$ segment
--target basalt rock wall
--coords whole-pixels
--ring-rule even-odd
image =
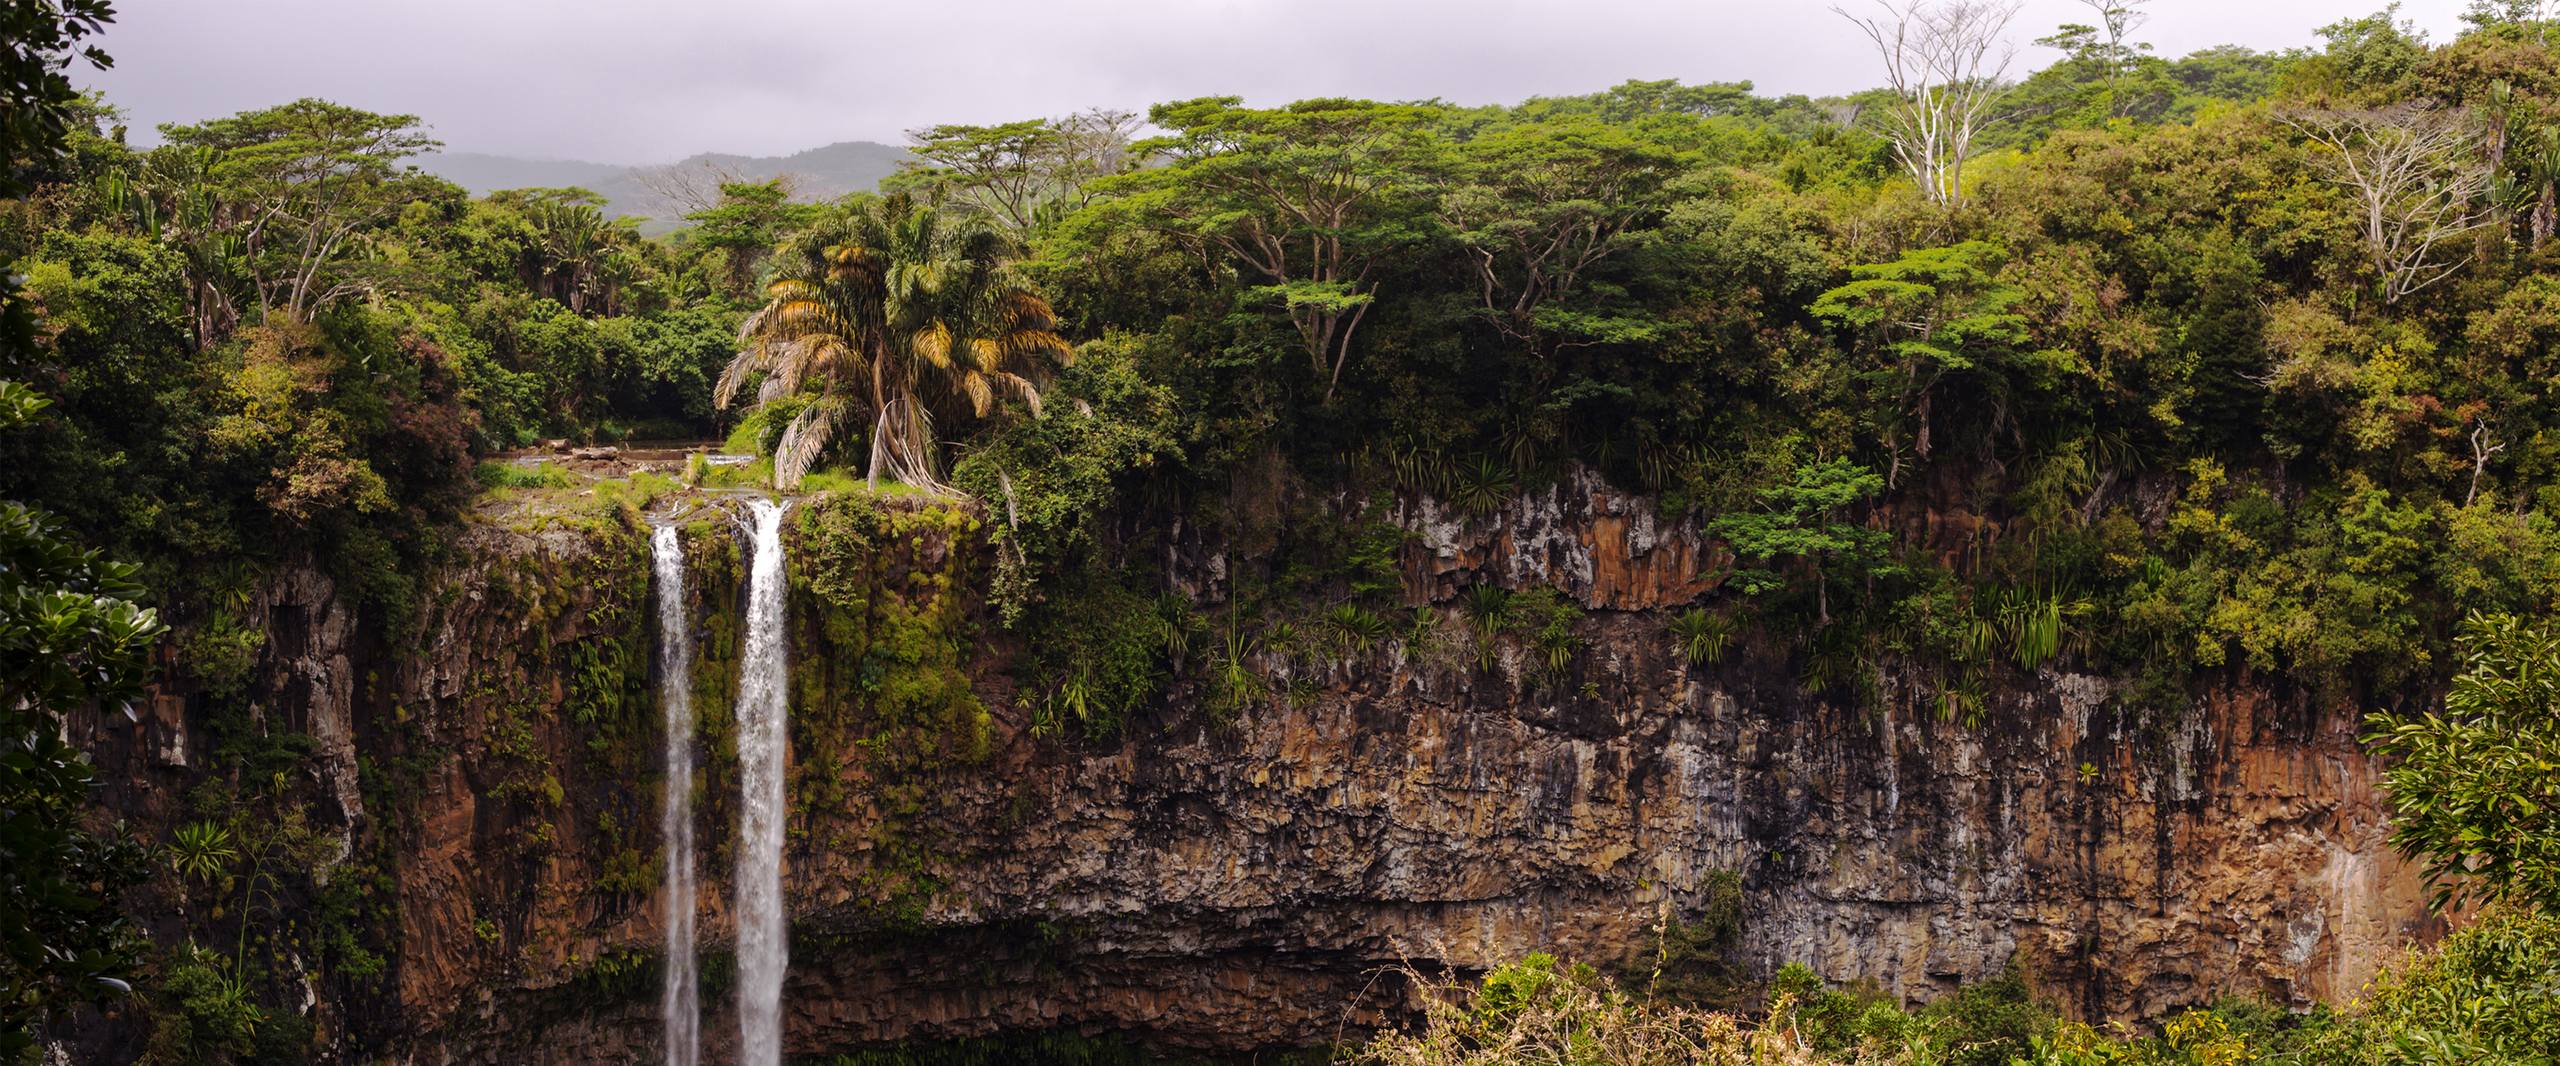
[[[2351,993],[2408,938],[2430,934],[2415,874],[2384,846],[2385,818],[2353,716],[2236,674],[2206,682],[2184,713],[2133,712],[2104,678],[2047,670],[1991,694],[1979,725],[1942,720],[1892,676],[1866,701],[1808,693],[1787,639],[1744,633],[1716,661],[1693,665],[1667,632],[1669,613],[1710,593],[1726,565],[1697,528],[1580,476],[1477,517],[1403,504],[1407,601],[1433,606],[1438,638],[1402,633],[1357,651],[1251,657],[1272,697],[1222,720],[1182,681],[1163,710],[1102,743],[1035,734],[1036,702],[1014,692],[1010,639],[979,602],[992,555],[974,516],[886,502],[850,546],[794,520],[794,823],[784,879],[796,922],[784,1012],[790,1054],[1033,1028],[1121,1032],[1170,1046],[1228,1051],[1326,1044],[1393,1016],[1403,996],[1387,965],[1481,969],[1535,950],[1638,968],[1655,952],[1659,923],[1695,917],[1721,877],[1744,886],[1741,961],[1763,972],[1790,961],[1922,999],[2019,961],[2045,993],[2086,1016],[2144,1017],[2234,991],[2296,1004]],[[388,973],[370,984],[327,983],[311,1008],[336,1055],[418,1062],[627,1061],[656,1053],[658,727],[649,701],[646,537],[633,528],[525,529],[487,521],[471,529],[413,633],[372,639],[332,587],[308,576],[272,596],[298,630],[270,642],[258,684],[322,740],[307,787],[352,854],[385,856],[395,897]],[[687,526],[699,670],[706,1040],[724,1062],[733,751],[726,731],[743,573],[736,530],[716,515]],[[1556,589],[1581,607],[1575,653],[1559,669],[1516,638],[1475,647],[1459,601],[1481,583]],[[96,738],[139,812],[203,767],[180,700]],[[1159,562],[1172,582],[1214,602],[1232,562],[1213,544],[1178,541]],[[957,661],[909,648],[916,635],[958,643]]]

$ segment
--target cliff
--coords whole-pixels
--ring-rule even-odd
[[[1403,992],[1376,972],[1399,961],[1476,970],[1537,949],[1641,971],[1656,958],[1661,922],[1699,919],[1721,883],[1743,887],[1738,960],[1763,973],[1789,960],[1922,999],[2019,961],[2044,992],[2090,1016],[2143,1017],[2233,991],[2299,1004],[2350,993],[2408,937],[2430,933],[2414,872],[2393,857],[2354,716],[2231,674],[2175,715],[2136,713],[2099,677],[2049,670],[1992,694],[1979,724],[1944,720],[1889,675],[1872,701],[1807,690],[1783,640],[1742,634],[1720,655],[1693,662],[1668,632],[1670,611],[1710,592],[1723,565],[1700,530],[1583,476],[1472,517],[1407,503],[1395,515],[1413,624],[1365,646],[1245,655],[1269,695],[1230,715],[1209,714],[1197,670],[1176,681],[1167,707],[1100,743],[1040,735],[1011,675],[1019,650],[980,600],[993,557],[975,515],[907,501],[802,503],[789,525],[793,587],[793,822],[784,878],[795,920],[785,1019],[790,1054],[1013,1030],[1118,1031],[1169,1046],[1228,1051],[1322,1044],[1391,1016]],[[409,633],[375,633],[328,580],[298,572],[261,595],[271,634],[252,681],[257,707],[316,741],[293,786],[334,846],[315,849],[312,879],[363,865],[383,886],[364,937],[386,960],[378,977],[316,982],[309,1013],[331,1055],[432,1062],[624,1061],[656,1046],[658,750],[650,693],[647,545],[629,523],[554,524],[488,517],[468,530]],[[685,527],[698,645],[706,1033],[716,1060],[730,1005],[723,971],[734,755],[727,729],[742,588],[738,534],[712,501]],[[203,725],[175,695],[91,738],[124,811],[165,821],[208,764]],[[1554,589],[1576,607],[1562,663],[1516,636],[1477,641],[1460,600],[1476,585]],[[1194,537],[1163,559],[1167,579],[1214,602],[1231,560]]]

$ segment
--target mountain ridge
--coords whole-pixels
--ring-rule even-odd
[[[419,169],[459,184],[477,196],[508,189],[580,186],[594,191],[605,199],[604,211],[609,217],[641,217],[644,231],[663,232],[680,226],[683,215],[702,206],[698,199],[715,194],[718,181],[790,178],[795,199],[814,201],[872,189],[910,156],[906,148],[867,140],[840,141],[781,156],[761,156],[703,151],[668,164],[632,166],[571,159],[544,159],[483,152],[442,152],[419,157]]]

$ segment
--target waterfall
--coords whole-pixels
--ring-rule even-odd
[[[736,866],[737,988],[741,1035],[739,1066],[776,1066],[780,1061],[780,996],[788,955],[787,932],[781,897],[780,868],[784,828],[784,779],[787,739],[787,643],[783,635],[786,591],[780,532],[785,505],[769,500],[753,500],[754,540],[745,641],[737,709],[741,817]]]
[[[691,801],[693,766],[693,722],[690,698],[692,643],[687,619],[684,558],[677,528],[668,525],[655,530],[653,540],[658,616],[659,695],[665,724],[665,794],[662,815],[662,838],[665,843],[665,984],[661,1000],[666,1066],[696,1066],[699,1059],[699,1013],[695,940],[697,898]]]

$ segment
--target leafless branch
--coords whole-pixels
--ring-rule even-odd
[[[2358,204],[2361,237],[2388,304],[2451,277],[2469,263],[2473,253],[2467,238],[2490,218],[2486,197],[2492,173],[2478,150],[2479,132],[2468,110],[2405,103],[2382,108],[2297,110],[2281,118],[2316,143],[2330,180],[2348,191]]]
[[[1836,5],[1832,10],[1859,28],[1882,58],[1892,101],[1858,116],[1868,129],[1894,144],[1896,156],[1931,201],[1950,206],[1962,203],[1962,173],[1982,132],[2001,117],[1995,108],[2011,89],[2004,79],[2016,51],[2003,37],[2020,6],[2019,0],[1905,0],[1901,5],[1875,0],[1881,14],[1862,17]]]

